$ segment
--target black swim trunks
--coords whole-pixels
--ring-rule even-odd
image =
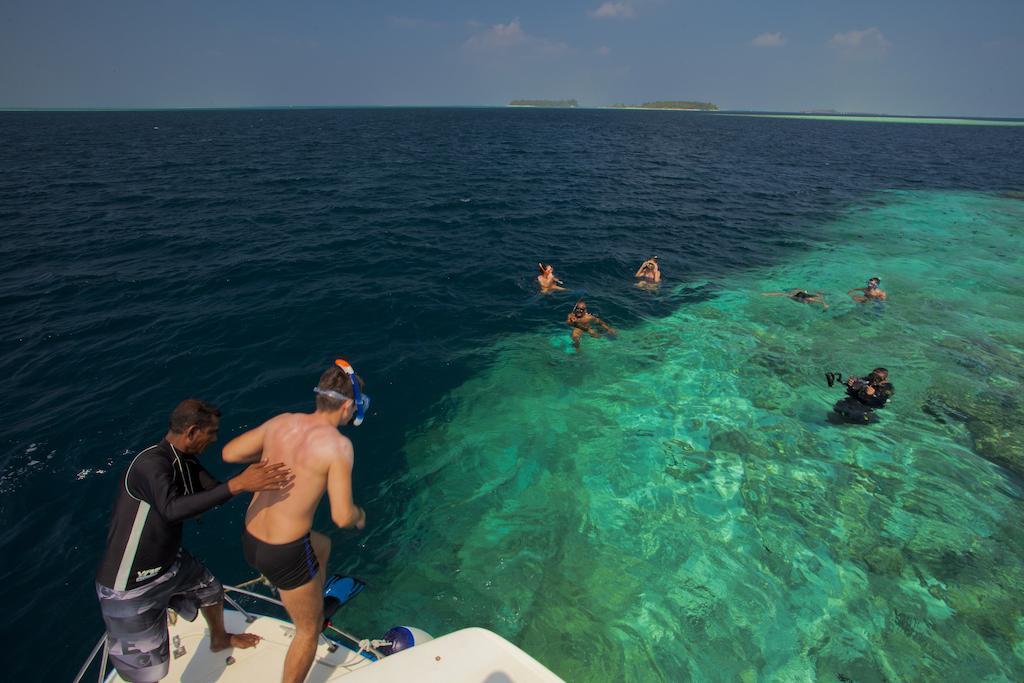
[[[243,554],[248,564],[257,570],[279,589],[288,590],[300,587],[315,578],[319,569],[318,561],[312,548],[309,533],[294,541],[282,544],[269,544],[252,535],[245,529],[242,536]]]

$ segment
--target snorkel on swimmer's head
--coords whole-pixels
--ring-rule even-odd
[[[577,318],[581,318],[585,316],[587,312],[585,301],[583,299],[579,299],[572,310],[572,315]]]
[[[878,289],[881,280],[877,277],[873,277],[868,280],[868,290]]]
[[[352,423],[354,427],[362,424],[371,402],[370,396],[361,392],[359,379],[350,363],[343,359],[335,359],[334,364],[342,370],[349,378],[352,388],[352,398],[339,392],[314,386],[314,393],[343,402],[352,400],[355,407],[355,413]]]

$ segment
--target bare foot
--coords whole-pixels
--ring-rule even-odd
[[[227,638],[224,640],[219,640],[215,641],[211,639],[211,651],[216,652],[229,648],[247,649],[255,646],[260,642],[261,638],[255,634],[243,633],[241,634],[226,634]]]

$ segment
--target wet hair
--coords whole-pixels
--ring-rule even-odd
[[[880,278],[876,277],[872,277],[868,279],[868,283],[880,284]]]
[[[351,379],[348,374],[339,367],[335,365],[327,369],[321,376],[317,385],[319,389],[329,390],[342,394],[350,399],[354,398]],[[340,408],[343,401],[327,396],[316,394],[316,410],[326,412],[332,412]],[[364,384],[362,378],[357,375],[362,390]]]
[[[888,375],[888,369],[880,367],[872,370],[871,375],[872,375],[879,379],[886,379]]]
[[[176,434],[185,433],[192,425],[202,429],[210,427],[221,417],[221,412],[214,404],[198,399],[187,399],[178,404],[171,414],[169,420],[169,430]]]

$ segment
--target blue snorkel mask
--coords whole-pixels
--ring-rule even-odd
[[[352,385],[353,397],[346,396],[336,391],[314,387],[314,393],[341,401],[353,400],[356,409],[356,413],[352,421],[353,426],[357,426],[361,425],[369,408],[371,401],[370,397],[360,391],[359,382],[353,368],[348,362],[343,359],[337,359],[334,363],[348,375]]]

